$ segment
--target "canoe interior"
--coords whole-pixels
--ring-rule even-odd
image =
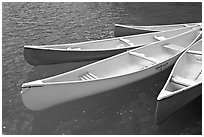
[[[87,73],[87,72],[91,74],[92,74],[99,79],[105,78],[109,78],[117,76],[131,73],[135,72],[140,71],[146,68],[169,59],[176,54],[182,52],[178,50],[174,50],[164,47],[166,45],[177,45],[178,47],[185,48],[191,44],[194,39],[198,36],[198,31],[195,30],[190,33],[187,33],[181,37],[178,37],[170,39],[166,41],[162,41],[158,43],[157,43],[137,49],[131,50],[131,51],[146,57],[148,60],[131,54],[129,54],[130,51],[112,57],[95,63],[66,73],[49,78],[43,80],[44,83],[56,82],[71,81],[69,82],[76,81],[80,81],[79,77]],[[154,60],[158,63],[154,63],[150,61],[149,60]]]
[[[129,45],[123,42],[118,39],[116,39],[114,40],[98,41],[93,42],[95,41],[93,41],[88,43],[89,42],[75,43],[71,44],[57,45],[52,45],[44,47],[45,48],[56,49],[60,49],[75,50],[82,50],[97,49],[104,49],[119,48],[124,48],[129,46]]]
[[[176,75],[177,79],[178,77],[183,80],[183,84],[179,83],[177,83],[174,81],[170,80],[165,89],[166,90],[172,92],[174,92],[183,88],[189,85],[189,83],[193,85],[194,84],[203,82],[202,81],[202,55],[199,55],[187,53],[185,54],[184,54],[177,64],[172,75],[174,78]],[[194,46],[189,50],[202,51],[202,40],[195,44],[198,44]]]

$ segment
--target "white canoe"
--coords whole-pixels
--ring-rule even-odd
[[[169,77],[166,83],[157,98],[156,117],[156,121],[159,125],[161,123],[168,118],[171,114],[185,105],[200,95],[201,95],[202,91],[201,85],[202,83],[202,40],[200,40],[194,44],[191,48],[191,49],[185,52],[178,60],[175,64]]]
[[[130,36],[119,38],[115,38],[100,40],[84,42],[68,44],[56,45],[34,46],[24,46],[24,57],[27,62],[32,65],[44,65],[60,63],[76,62],[85,61],[91,61],[103,59],[132,49],[137,48],[150,43],[155,42],[156,42],[165,38],[169,38],[178,35],[187,31],[193,28],[194,27],[188,27],[186,28],[170,31],[153,33],[134,36]]]
[[[131,50],[111,57],[82,67],[66,73],[47,78],[26,83],[22,84],[22,99],[26,107],[32,110],[41,110],[61,103],[78,99],[84,97],[103,92],[123,86],[128,84],[142,79],[157,73],[173,65],[181,54],[185,51],[187,47],[191,46],[195,39],[200,36],[200,28],[196,28],[187,32],[172,38],[158,42],[136,49]]]
[[[144,26],[131,26],[127,25],[115,24],[114,35],[117,37],[132,35],[134,35],[146,33],[162,31],[172,30],[174,29],[183,28],[191,26],[201,25],[201,23],[190,23],[186,24],[180,24],[164,25],[160,25]]]

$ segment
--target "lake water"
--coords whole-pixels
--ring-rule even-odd
[[[156,103],[156,97],[164,84],[170,72],[171,68],[163,72],[143,80],[118,89],[59,105],[46,110],[35,112],[27,109],[23,104],[20,92],[22,83],[47,77],[62,73],[79,67],[92,62],[68,63],[34,67],[25,62],[23,55],[23,45],[41,45],[70,43],[101,39],[114,37],[114,23],[137,25],[169,24],[176,23],[202,22],[202,3],[93,3],[3,3],[2,6],[2,98],[2,134],[93,134],[97,135],[104,134],[113,134],[117,135],[126,134],[202,134],[202,98],[201,96],[178,111],[174,114],[166,121],[160,125],[156,125],[154,120]]]

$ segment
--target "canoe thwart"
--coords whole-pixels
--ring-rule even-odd
[[[191,85],[195,84],[195,81],[189,79],[176,75],[177,76],[172,76],[171,81],[174,83],[187,87]]]
[[[163,47],[173,50],[180,51],[182,51],[186,48],[173,44],[165,44]]]
[[[132,51],[128,53],[131,55],[133,55],[138,57],[149,61],[155,64],[156,64],[160,61],[157,61],[155,58],[151,57],[146,57],[144,54],[133,52]]]
[[[93,74],[89,72],[86,72],[86,73],[79,76],[80,80],[84,81],[89,80],[94,80],[98,78]]]
[[[122,38],[118,38],[118,39],[126,44],[131,47],[136,45],[133,44],[135,43],[133,43],[126,39]]]
[[[154,36],[153,38],[159,41],[166,40],[167,38],[163,36]]]
[[[189,54],[202,55],[202,51],[190,50],[188,50],[187,53]]]
[[[184,48],[173,44],[168,44],[164,45],[164,47],[170,49],[180,51],[184,50]],[[188,50],[187,53],[192,54],[198,55],[202,55],[202,51],[190,50]]]

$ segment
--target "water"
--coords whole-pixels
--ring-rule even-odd
[[[201,134],[202,125],[201,104],[202,99],[200,97],[177,112],[166,121],[160,125],[156,125],[154,119],[156,103],[156,97],[161,89],[170,72],[170,68],[164,72],[136,83],[131,84],[124,87],[100,94],[56,106],[46,110],[37,112],[31,111],[24,107],[20,93],[22,83],[55,75],[80,67],[91,62],[69,63],[35,67],[26,63],[23,56],[23,45],[36,45],[59,44],[78,42],[114,37],[114,23],[138,25],[167,24],[193,22],[201,22],[201,3],[2,3],[2,10],[2,86],[2,130],[3,134]]]

